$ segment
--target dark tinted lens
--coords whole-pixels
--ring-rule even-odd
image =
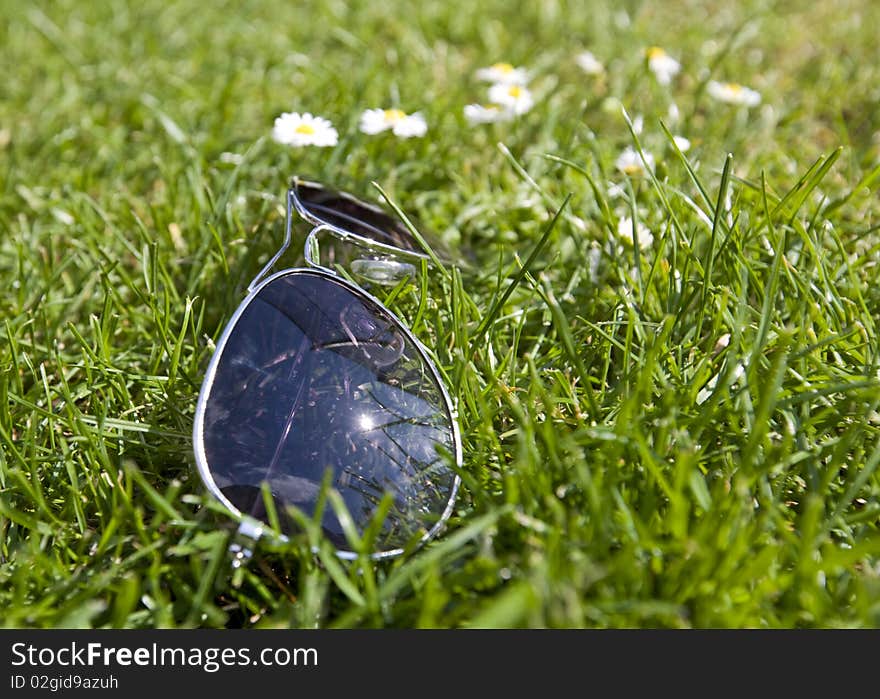
[[[330,470],[332,485],[339,490],[357,525],[363,529],[385,492],[391,492],[394,504],[379,541],[383,551],[399,547],[420,529],[429,530],[440,519],[453,493],[455,476],[441,452],[455,453],[454,433],[446,399],[430,367],[385,309],[336,281],[315,273],[296,271],[270,281],[245,308],[223,346],[205,403],[203,437],[205,460],[218,487],[241,512],[266,520],[260,484],[267,481],[281,517],[289,504],[312,513],[325,471]],[[341,526],[328,504],[322,523],[329,538],[342,549],[347,546]]]
[[[420,247],[405,226],[399,221],[389,216],[382,211],[357,200],[345,194],[307,183],[299,182],[293,187],[298,200],[313,218],[375,241],[409,251],[422,252]]]

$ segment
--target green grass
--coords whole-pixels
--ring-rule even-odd
[[[871,0],[818,3],[574,2],[389,5],[381,3],[1,2],[0,7],[0,309],[0,625],[15,627],[322,626],[825,627],[880,626],[880,381],[878,377],[880,119],[875,37],[880,7]],[[219,331],[282,236],[284,186],[295,172],[379,200],[374,180],[405,213],[474,258],[469,268],[431,277],[430,302],[408,316],[415,332],[433,351],[459,407],[465,454],[461,495],[445,533],[422,549],[391,562],[337,561],[324,542],[312,556],[313,530],[283,546],[264,544],[245,571],[232,578],[225,555],[232,523],[204,492],[193,465],[190,433],[198,388]],[[502,59],[531,68],[536,107],[512,123],[469,127],[462,116],[464,104],[486,100],[474,70]],[[288,149],[269,138],[274,116],[295,109],[331,118],[341,134],[335,149]],[[361,109],[396,105],[425,113],[430,131],[421,139],[364,136],[356,128]],[[656,159],[655,177],[625,178],[613,165],[621,150],[636,142],[617,104],[645,120],[637,142]],[[736,80],[762,92],[762,105],[749,109],[715,102],[705,90],[709,79]],[[682,62],[682,73],[666,88],[645,67],[643,48],[658,44]],[[620,242],[617,222],[628,215],[649,228],[654,242],[641,250]],[[587,48],[608,67],[604,78],[584,76],[573,60]],[[536,245],[568,195],[569,203],[535,256]],[[694,142],[683,156],[671,144],[672,133]],[[673,99],[682,117],[667,119]]]

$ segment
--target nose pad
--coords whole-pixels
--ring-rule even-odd
[[[361,258],[351,261],[351,270],[354,275],[368,282],[385,286],[394,286],[407,279],[414,279],[416,275],[415,266],[409,263],[388,259],[379,259]]]

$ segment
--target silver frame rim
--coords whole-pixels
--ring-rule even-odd
[[[193,431],[193,443],[196,463],[199,474],[208,491],[239,522],[249,517],[236,508],[220,490],[211,474],[204,448],[204,421],[207,401],[212,389],[217,368],[224,349],[242,314],[263,288],[278,278],[292,274],[306,274],[321,277],[339,284],[351,292],[376,304],[386,313],[414,346],[422,359],[426,364],[440,389],[452,426],[456,470],[448,501],[438,521],[419,541],[417,547],[421,546],[436,535],[451,516],[461,481],[459,473],[463,463],[463,452],[456,408],[449,394],[445,383],[427,349],[401,320],[375,297],[363,289],[340,276],[320,267],[305,268],[288,268],[270,275],[257,284],[265,269],[254,280],[249,287],[249,293],[236,309],[226,324],[216,345],[201,385],[194,418]],[[403,547],[369,554],[375,560],[393,557],[403,553]],[[265,533],[284,542],[290,541],[288,537],[271,529],[266,523],[258,520],[262,524]],[[337,549],[335,554],[342,559],[353,560],[359,556],[355,552]]]

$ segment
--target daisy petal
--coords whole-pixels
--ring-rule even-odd
[[[513,115],[513,113],[497,104],[479,105],[481,104],[469,104],[464,107],[464,115],[469,124],[473,125],[487,123],[495,123],[509,120]]]
[[[508,63],[497,63],[491,66],[479,69],[474,73],[477,79],[489,82],[511,85],[525,85],[528,81],[528,74],[524,68],[517,68]]]
[[[719,101],[731,104],[742,105],[750,107],[759,105],[761,101],[761,95],[757,91],[737,83],[727,82],[724,83],[712,80],[707,85],[707,91],[710,96]]]
[[[644,161],[640,153],[631,147],[627,147],[620,155],[615,162],[616,168],[628,176],[641,176],[647,174],[647,169],[653,169],[654,165],[654,160],[652,155],[648,151],[643,151],[644,157]]]
[[[653,235],[645,225],[640,222],[635,226],[635,232],[632,218],[628,217],[624,217],[619,220],[617,232],[619,237],[630,246],[638,245],[639,249],[643,250],[649,247],[653,242]]]
[[[364,134],[374,135],[390,129],[397,137],[404,138],[424,135],[427,129],[427,124],[421,113],[416,113],[409,115],[399,109],[378,109],[366,109],[361,115],[359,127]]]
[[[575,59],[579,67],[588,75],[601,75],[604,71],[604,65],[589,51],[584,51],[577,55]]]
[[[653,72],[658,82],[663,85],[667,85],[671,82],[673,77],[678,74],[681,68],[681,64],[673,58],[662,48],[655,46],[647,49],[646,54],[649,69]]]
[[[488,95],[490,101],[512,111],[514,114],[519,115],[526,113],[534,105],[534,99],[529,89],[520,85],[506,84],[501,83],[490,86]]]

